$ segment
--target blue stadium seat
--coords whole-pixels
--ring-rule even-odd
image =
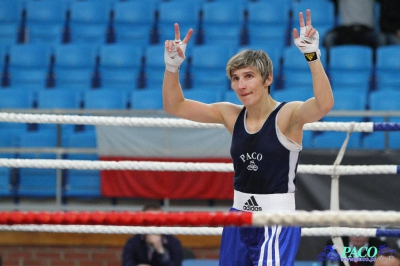
[[[241,7],[246,7],[247,5],[250,1],[248,0],[212,0],[213,1],[225,3],[227,4],[227,3]],[[203,3],[209,1],[211,0],[206,0],[205,1],[203,0]]]
[[[396,45],[391,45],[389,46],[381,46],[377,48],[376,53],[376,89],[381,90],[389,90],[393,89],[400,90],[400,77],[399,73],[400,69],[400,64],[398,59],[400,55],[400,46]]]
[[[106,43],[109,26],[111,11],[111,7],[106,3],[102,1],[73,1],[70,5],[70,21],[69,25],[70,29],[70,41],[74,43],[81,43],[102,44]]]
[[[393,111],[397,111],[400,110],[400,103],[399,99],[400,95],[400,90],[378,90],[370,93],[369,98],[369,109],[375,111],[380,110],[380,111],[384,110],[389,111],[389,110]],[[374,121],[379,121],[383,120],[383,116],[382,118]]]
[[[20,90],[9,88],[5,89],[1,89],[0,92],[0,109],[14,108],[19,109],[28,109],[33,108],[33,104],[35,99],[35,93],[32,91]]]
[[[114,21],[113,25],[115,33],[115,41],[118,43],[125,43],[125,42],[142,46],[152,43],[152,36],[155,23],[156,7],[155,3],[149,3],[149,1],[119,1],[115,3],[114,10]]]
[[[13,196],[13,189],[11,179],[11,168],[1,167],[0,170],[0,197],[9,197]]]
[[[8,55],[9,47],[0,43],[0,69],[2,76],[4,73],[5,68],[6,64],[6,58]]]
[[[0,33],[1,31],[0,38],[0,44],[3,45],[13,45],[17,44],[18,40],[18,34],[19,26],[15,24],[11,23],[13,24],[0,24]],[[0,2],[1,4],[1,0]]]
[[[227,78],[225,69],[227,63],[231,57],[238,49],[230,49],[225,45],[205,45],[197,46],[193,47],[192,52],[192,59],[190,71],[191,77],[191,82],[193,87],[201,87],[205,90],[224,90],[230,87],[230,83],[228,78]]]
[[[400,110],[400,101],[398,100],[400,96],[400,91],[392,89],[393,90],[388,89],[384,90],[377,90],[370,93],[369,98],[369,109],[372,111],[396,111]],[[370,149],[384,149],[386,146],[386,142],[385,138],[386,132],[373,132],[364,136],[363,141],[363,148]],[[398,132],[388,132],[389,138],[388,142],[390,146],[396,147],[398,142],[397,138],[399,137]],[[370,120],[372,122],[385,122],[387,118],[383,117],[371,117]],[[388,122],[395,122],[397,118],[391,118]]]
[[[119,2],[121,0],[83,0],[86,1],[95,1],[99,2],[100,1],[105,3],[107,7],[111,9],[112,8],[116,5],[115,4]],[[66,0],[67,1],[72,1],[70,0]],[[61,0],[63,1],[65,1],[63,0]],[[79,1],[81,0],[77,0]],[[124,1],[126,0],[122,0]]]
[[[101,86],[106,88],[131,90],[139,87],[139,82],[141,73],[143,56],[143,50],[130,44],[112,44],[108,45],[104,45],[100,47],[99,55],[100,59],[99,70],[100,74]]]
[[[283,88],[312,88],[312,78],[310,70],[308,65],[302,53],[301,54],[296,46],[290,46],[285,48],[283,52],[282,73],[282,78]]]
[[[335,104],[332,110],[354,110],[362,111],[366,109],[367,103],[367,97],[365,93],[361,91],[353,90],[352,91],[350,87],[348,90],[342,89],[344,90],[334,91]],[[340,148],[343,142],[346,133],[340,132],[334,132],[324,131],[326,132],[321,132],[315,136],[314,143],[316,148]],[[365,117],[357,117],[325,116],[321,121],[328,122],[363,122],[365,119]],[[354,132],[356,133],[352,133],[349,141],[348,148],[360,148],[361,146],[362,133]],[[324,143],[326,141],[330,143]],[[330,142],[327,140],[331,139]]]
[[[46,87],[47,85],[49,74],[51,59],[51,47],[43,44],[25,44],[23,45],[14,45],[9,48],[9,65],[8,69],[10,86],[21,87],[29,89],[41,89]]]
[[[343,110],[361,111],[366,110],[367,106],[367,96],[364,92],[352,90],[350,88],[347,90],[345,89],[333,92],[334,96],[335,102],[334,106],[332,110],[334,111]],[[345,122],[349,122],[353,121],[357,122],[361,122],[366,119],[363,117],[339,117],[327,116],[322,120],[326,121],[330,121],[334,122],[336,121]]]
[[[290,7],[287,1],[259,1],[255,2],[249,2],[248,7],[248,25],[249,43],[252,45],[257,44],[261,44],[278,47],[283,47],[286,45],[286,41],[288,37],[289,21],[290,17],[289,10]]]
[[[29,0],[26,4],[25,11],[26,9],[26,23],[27,41],[30,43],[35,43],[40,42],[50,44],[59,44],[63,42],[63,36],[65,29],[66,24],[67,8],[66,3],[62,1],[57,1],[45,0],[39,1],[33,0]]]
[[[18,138],[19,134],[8,130],[7,128],[1,127],[0,128],[0,148],[14,148],[18,146]],[[14,152],[0,152],[0,158],[16,158],[16,153]]]
[[[79,170],[71,169],[67,171],[66,177],[63,188],[63,196],[68,198],[71,197],[89,199],[97,198],[101,197],[101,187],[100,170]],[[97,148],[96,136],[94,131],[90,131],[86,132],[78,133],[74,134],[69,137],[66,147],[71,148]],[[98,160],[98,156],[95,154],[68,154],[66,158],[70,160]]]
[[[4,112],[6,108],[7,109],[29,109],[33,108],[34,98],[34,93],[31,91],[12,89],[0,89],[0,107]],[[2,132],[2,138],[6,142],[2,142],[6,147],[17,146],[19,143],[19,138],[22,133],[28,131],[28,124],[22,123],[2,122],[0,125],[0,132]],[[8,138],[6,140],[3,138]]]
[[[357,45],[342,45],[338,46],[330,47],[329,58],[329,76],[334,90],[338,90],[344,88],[348,89],[350,87],[367,93],[370,89],[373,70],[373,49],[367,46]]]
[[[38,91],[37,96],[37,108],[40,109],[80,109],[80,104],[81,98],[79,93],[73,90],[63,89],[48,89],[46,90]]]
[[[225,2],[206,2],[203,6],[203,21],[202,25],[203,33],[203,42],[206,44],[221,44],[238,46],[243,43],[245,9],[241,6],[236,6],[232,4],[228,4]]]
[[[144,88],[150,88],[157,87],[161,89],[163,81],[165,69],[164,54],[164,44],[156,44],[158,45],[153,45],[145,47],[144,56],[145,60],[144,67]],[[189,48],[185,53],[187,58],[181,66],[180,73],[180,77],[182,86],[185,87],[187,86],[186,82],[186,78],[188,66],[188,62],[191,55]]]
[[[77,90],[86,90],[92,87],[95,69],[96,59],[98,52],[94,46],[86,44],[68,44],[64,45],[55,46],[54,58],[55,58],[53,73],[54,72],[55,87],[62,88],[69,88]]]
[[[223,93],[223,95],[222,100],[228,102],[234,103],[235,104],[242,105],[242,104],[238,98],[236,92],[232,90],[228,90]]]
[[[296,46],[290,46],[284,48],[282,58],[283,56],[282,69],[282,76],[283,88],[305,88],[312,89],[312,79],[311,72],[309,68],[308,64],[303,55]],[[321,61],[324,66],[327,66],[326,59],[326,55],[325,50],[321,47]]]
[[[164,44],[165,40],[174,38],[174,23],[178,23],[180,27],[181,39],[183,39],[190,28],[194,29],[193,35],[191,38],[191,44],[197,43],[196,41],[198,37],[200,22],[200,15],[201,5],[187,1],[176,1],[174,2],[162,2],[158,7],[159,16],[158,19],[158,25],[157,30],[159,43]]]
[[[185,98],[188,99],[198,101],[204,103],[210,104],[211,103],[220,102],[222,99],[222,92],[220,91],[216,91],[204,90],[201,88],[190,88],[192,89],[185,90],[184,93]]]
[[[398,131],[394,132],[390,132],[389,135],[389,143],[388,148],[391,149],[395,149],[399,150],[400,148],[400,132]],[[400,123],[400,118],[398,117],[393,117],[389,119],[389,123],[390,122]]]
[[[14,0],[2,0],[0,3],[0,44],[5,45],[14,45],[19,41],[23,41],[19,37],[19,31],[22,30],[22,10],[23,8],[22,1]]]
[[[128,93],[124,91],[116,90],[108,90],[100,89],[98,90],[93,90],[84,92],[83,101],[84,109],[127,109],[128,101]]]
[[[132,92],[131,95],[130,99],[131,105],[131,109],[140,110],[163,110],[162,92],[161,88],[153,88],[151,89],[137,90]]]
[[[6,67],[7,65],[6,60],[8,53],[8,48],[5,46],[0,44],[0,86],[5,86],[6,81],[5,77],[6,73]]]
[[[313,93],[312,88],[304,89],[306,88],[300,88],[296,87],[298,88],[288,88],[277,90],[271,93],[272,97],[276,100],[280,102],[301,101],[305,101],[312,97],[313,97]]]
[[[193,4],[194,5],[198,5],[202,6],[204,3],[208,1],[209,0],[187,0],[187,2],[189,2]],[[182,2],[179,0],[169,0],[169,2],[175,1],[176,2]],[[246,0],[239,0],[242,1],[248,1]],[[156,1],[162,2],[162,0],[161,1],[157,0]],[[234,1],[231,2],[234,3]],[[222,0],[217,0],[220,1]]]
[[[19,197],[38,197],[40,198],[55,197],[56,193],[56,169],[22,168],[19,171],[19,185],[17,193]],[[41,132],[32,132],[26,133],[21,136],[21,141],[20,146],[26,148],[55,148],[57,143],[56,135],[51,132]],[[56,155],[47,153],[20,153],[18,158],[25,159],[56,159]]]
[[[340,149],[346,137],[346,132],[336,132],[326,131],[328,132],[323,132],[314,136],[313,145],[314,148],[319,149]],[[352,133],[350,137],[349,141],[347,145],[347,149],[360,149],[361,147],[361,133]]]
[[[303,12],[304,18],[306,20],[306,13],[305,15],[307,9],[311,9],[312,24],[318,31],[320,40],[324,40],[323,39],[325,35],[328,31],[336,26],[335,9],[334,3],[332,1],[322,0],[318,1],[308,0],[304,0],[300,1],[293,1],[292,6],[293,17],[292,22],[292,28],[299,28],[299,23],[298,16],[299,12]]]
[[[385,132],[374,132],[372,133],[368,133],[363,136],[362,141],[362,148],[367,149],[380,150],[384,150],[386,146],[385,139]]]
[[[182,261],[182,266],[218,266],[219,264],[219,260],[215,259],[187,259]]]
[[[81,96],[75,90],[61,89],[53,89],[51,90],[43,90],[38,92],[37,97],[37,109],[80,109]],[[62,143],[64,143],[70,134],[72,134],[75,130],[75,126],[68,124],[62,124],[61,129]],[[53,124],[39,124],[38,130],[50,130],[56,135],[57,125]]]
[[[24,7],[24,1],[26,0],[4,0],[0,1],[0,23],[13,23],[11,22],[21,23],[23,7]]]

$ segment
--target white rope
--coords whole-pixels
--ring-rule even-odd
[[[213,172],[233,172],[233,167],[231,163],[202,163],[180,162],[163,162],[141,161],[102,161],[80,160],[43,159],[14,159],[0,158],[0,167],[19,168],[31,168],[54,169],[69,169],[92,170],[130,170],[153,171],[175,171],[182,172],[186,171]],[[397,174],[397,165],[376,165],[344,166],[322,165],[299,165],[298,169],[298,173],[329,175],[337,174],[342,175],[358,175],[381,174]]]
[[[219,124],[199,123],[183,119],[169,118],[150,118],[128,117],[121,117],[117,116],[113,117],[99,116],[89,116],[67,115],[30,114],[4,113],[0,113],[0,122],[32,123],[47,124],[70,124],[93,125],[127,126],[150,127],[160,127],[167,128],[171,127],[192,128],[223,128],[223,126]]]
[[[119,234],[171,234],[178,235],[176,234],[187,235],[222,235],[222,227],[213,227],[215,228],[208,227],[157,227],[153,226],[145,227],[123,226],[94,225],[0,225],[0,231],[13,231],[36,232],[59,233],[86,233]]]
[[[376,237],[376,233],[377,229],[375,228],[362,228],[340,227],[322,227],[320,228],[301,228],[302,236],[308,236],[312,237],[317,236],[359,236]]]
[[[303,128],[304,130],[321,131],[341,131],[348,132],[350,129],[354,132],[373,132],[373,122],[361,122],[357,123],[351,122],[315,122],[313,123],[305,124]],[[352,128],[352,124],[354,124],[354,128]]]
[[[281,225],[286,226],[358,226],[374,226],[378,225],[395,226],[400,226],[400,212],[390,211],[313,211],[309,212],[303,211],[298,211],[291,213],[279,212],[275,213],[257,212],[253,213],[252,217],[252,225],[257,226]]]
[[[93,125],[127,126],[154,127],[160,127],[167,128],[171,127],[190,128],[225,128],[219,124],[200,123],[189,121],[184,119],[168,118],[149,118],[127,117],[86,116],[70,115],[34,114],[3,113],[0,113],[0,122],[30,123],[49,124],[70,124]],[[345,122],[316,122],[314,123],[306,124],[303,130],[326,131],[348,131],[351,126],[351,123]],[[361,122],[354,125],[354,132],[373,132],[373,122]]]
[[[0,231],[10,231],[33,232],[62,233],[82,233],[105,234],[162,234],[185,235],[222,235],[222,227],[217,227],[213,228],[209,227],[157,227],[151,226],[147,227],[121,226],[93,225],[0,225]],[[315,236],[361,236],[376,237],[376,228],[362,228],[340,227],[323,227],[321,228],[301,228],[301,236],[317,237]]]
[[[137,161],[101,161],[79,160],[40,159],[2,159],[0,161],[0,167],[23,168],[33,168],[56,169],[70,169],[93,170],[130,170],[163,171],[190,171],[213,172],[233,172],[233,167],[231,163],[197,163],[175,162],[159,162]]]
[[[395,165],[347,165],[334,166],[332,165],[299,165],[298,169],[298,173],[316,174],[325,175],[334,175],[332,174],[341,175],[363,175],[384,174],[397,174],[397,166]]]

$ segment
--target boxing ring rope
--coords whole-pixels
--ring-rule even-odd
[[[201,227],[238,226],[242,227],[251,226],[259,227],[264,226],[280,225],[285,226],[347,226],[351,225],[364,226],[373,226],[379,224],[387,226],[400,226],[400,212],[390,211],[321,211],[269,212],[167,212],[103,212],[99,211],[89,212],[24,212],[18,211],[6,212],[0,212],[0,225],[83,225],[126,226],[156,226],[160,228],[167,226]],[[400,235],[400,229],[381,230],[379,234],[396,235]],[[352,232],[358,234],[362,232],[362,228],[359,232]],[[329,229],[319,229],[321,232]],[[313,232],[307,232],[309,235]],[[336,230],[332,228],[328,230]]]
[[[195,235],[210,235],[218,236],[222,234],[223,227],[181,227],[177,226],[171,227],[165,226],[161,227],[149,226],[133,226],[89,225],[23,225],[18,224],[14,225],[0,225],[0,231],[17,232],[35,232],[58,233],[81,233],[104,234],[126,234],[130,235],[135,234],[152,234]],[[300,234],[304,237],[329,236],[356,236],[379,237],[400,237],[400,229],[388,229],[366,228],[338,227],[303,228],[303,227]]]
[[[303,236],[329,235],[334,236],[341,235],[400,236],[400,230],[392,229],[345,228],[341,226],[400,226],[400,212],[386,211],[340,211],[333,206],[339,203],[331,203],[331,211],[297,211],[293,213],[253,213],[241,212],[237,213],[221,212],[201,213],[191,212],[173,213],[109,212],[36,212],[0,212],[0,231],[40,231],[53,230],[59,232],[65,230],[70,232],[87,231],[89,227],[98,232],[150,232],[160,230],[174,230],[175,234],[183,233],[188,234],[194,229],[184,227],[192,226],[206,234],[220,234],[222,229],[217,226],[264,226],[268,225],[299,226],[331,226],[327,228],[303,228]],[[94,161],[31,159],[0,159],[0,167],[25,168],[79,169],[88,170],[137,170],[160,171],[205,171],[232,172],[234,167],[230,164],[218,163],[181,163],[130,161],[110,161],[104,162]],[[332,180],[337,180],[340,175],[379,174],[400,174],[400,165],[382,165],[340,166],[350,133],[355,132],[395,131],[400,130],[400,123],[346,122],[317,122],[304,125],[304,130],[327,131],[347,131],[347,136],[339,153],[334,165],[299,165],[297,173],[304,173],[326,175],[332,176]],[[118,126],[164,127],[209,128],[223,128],[222,125],[198,123],[181,119],[163,118],[114,117],[61,115],[0,113],[0,122],[101,125]]]
[[[0,161],[0,167],[23,168],[61,169],[88,170],[129,170],[152,171],[169,171],[212,172],[233,172],[233,166],[229,163],[203,163],[181,162],[138,161],[103,161],[81,160],[53,159],[8,159],[2,158]],[[400,174],[400,165],[359,165],[347,166],[341,165],[336,166],[330,165],[298,165],[298,173],[328,175],[356,175],[387,174]]]
[[[199,123],[182,119],[170,118],[150,118],[128,117],[117,117],[95,116],[62,115],[36,114],[2,113],[0,113],[0,122],[30,123],[49,124],[65,124],[88,125],[130,126],[145,127],[160,127],[203,128],[225,128],[219,124]],[[355,124],[353,132],[365,132],[388,131],[396,131],[400,130],[400,123],[390,122],[382,122],[378,123],[370,122],[360,122]],[[315,122],[304,125],[304,130],[325,131],[343,131],[347,132],[352,127],[351,122]]]
[[[193,235],[221,235],[223,226],[259,226],[279,224],[294,225],[332,224],[332,219],[338,224],[354,224],[354,220],[359,223],[360,219],[364,219],[363,226],[377,222],[399,224],[400,214],[395,212],[369,211],[360,212],[356,211],[333,212],[329,211],[307,212],[298,211],[294,214],[290,215],[279,213],[262,214],[258,213],[224,213],[220,212],[208,213],[160,213],[126,212],[118,213],[112,212],[108,213],[102,212],[85,212],[79,213],[75,212],[65,213],[59,212],[55,213],[41,212],[0,212],[0,231],[9,231],[67,233],[89,233],[112,234],[136,234],[155,233]],[[353,228],[349,227],[330,227],[308,228],[302,227],[302,236],[340,236],[345,235],[349,236],[390,237],[400,237],[400,229]],[[166,224],[177,224],[183,226],[161,226]],[[214,227],[204,227],[205,224]]]

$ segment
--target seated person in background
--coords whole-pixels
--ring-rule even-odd
[[[348,237],[342,237],[344,247],[348,247],[352,248],[354,247],[358,250],[362,247],[375,247],[379,249],[381,245],[387,245],[387,243],[382,241],[378,238],[373,237],[357,236],[352,236]],[[374,265],[374,262],[362,261],[357,262],[351,261],[349,261],[350,266],[369,266]],[[328,261],[323,261],[323,266],[325,266],[329,265]],[[329,240],[327,244],[328,245],[333,245],[332,240]],[[342,262],[338,263],[337,265],[343,266],[346,265]],[[366,249],[363,250],[363,255],[366,255]]]
[[[144,235],[139,234],[129,238],[123,249],[122,260],[122,266],[182,266],[182,247],[180,241],[175,237],[171,235],[148,234]],[[143,209],[143,211],[161,211],[161,208],[157,205],[146,205]]]
[[[374,16],[375,0],[330,0],[335,2],[337,8],[339,20],[339,25],[326,33],[324,40],[324,46],[329,49],[330,47],[338,45],[367,45],[374,49],[385,44],[385,36],[375,30],[375,21]]]
[[[396,44],[396,45],[400,44],[400,1],[388,0],[378,0],[380,3],[380,16],[379,20],[380,30],[384,35],[386,39],[386,45],[392,45]]]
[[[378,254],[375,261],[374,266],[400,266],[400,252],[399,254],[396,250],[395,252],[391,254],[391,253]]]

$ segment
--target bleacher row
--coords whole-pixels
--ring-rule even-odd
[[[161,88],[164,69],[163,40],[173,38],[173,22],[181,23],[182,37],[190,26],[197,31],[186,52],[187,59],[181,70],[181,79],[186,97],[208,103],[219,101],[239,102],[229,85],[225,72],[226,63],[235,52],[245,48],[263,49],[268,52],[274,64],[275,81],[272,87],[272,96],[279,101],[304,100],[312,96],[312,81],[308,66],[298,49],[290,43],[290,30],[298,23],[291,15],[310,7],[309,1],[237,0],[238,4],[221,0],[210,1],[202,0],[175,1],[59,0],[0,0],[0,66],[3,74],[0,91],[0,109],[92,109],[123,110],[162,109]],[[335,110],[400,110],[400,74],[400,46],[382,46],[375,51],[363,46],[339,46],[326,50],[321,46],[323,63],[331,80],[335,97]],[[2,169],[0,177],[0,195],[21,197],[40,196],[55,197],[56,170],[40,169]],[[21,147],[57,147],[56,125],[36,124],[0,123],[0,146],[4,148]],[[68,197],[100,197],[100,176],[98,171],[63,170],[63,196]],[[63,125],[61,147],[96,147],[95,128],[88,126]],[[313,25],[321,32],[321,40],[325,32],[336,24],[337,20],[331,0],[312,2]],[[303,144],[305,148],[340,148],[346,133],[305,131]],[[372,134],[352,133],[349,149],[385,149],[385,134],[377,132]],[[2,158],[55,158],[55,154],[17,153],[1,153]],[[325,117],[324,121],[384,121],[384,117]],[[388,147],[392,149],[400,149],[400,137],[398,132],[389,132]],[[65,154],[62,158],[75,159],[96,159],[97,156]],[[397,117],[390,120],[400,122]],[[38,182],[37,175],[43,176]]]
[[[0,108],[79,109],[162,109],[161,88],[164,69],[163,45],[153,45],[140,50],[128,44],[107,44],[96,48],[87,44],[69,44],[57,46],[53,48],[44,44],[24,44],[10,47],[4,58],[4,86],[0,90]],[[400,110],[399,93],[400,77],[397,73],[400,67],[397,54],[400,54],[400,46],[384,46],[377,49],[375,64],[373,60],[373,51],[368,46],[335,46],[328,51],[322,49],[322,59],[332,84],[335,97],[335,110]],[[185,88],[185,97],[208,103],[219,101],[227,101],[239,103],[235,93],[229,89],[229,83],[224,70],[229,57],[240,48],[230,51],[223,45],[195,45],[187,54],[186,71],[182,71],[183,81],[185,75],[192,85]],[[283,54],[274,54],[272,49],[267,48],[275,65],[275,82],[279,83],[280,78],[283,86],[273,86],[272,93],[273,97],[280,101],[305,100],[312,96],[312,80],[308,66],[297,47],[291,46],[283,48]],[[375,133],[364,138],[356,138],[350,148],[370,148],[381,149],[385,147],[383,136]],[[321,134],[312,134],[310,139],[304,142],[305,148],[338,148],[341,140],[325,142],[324,136],[329,136],[328,131]],[[352,118],[339,118],[335,121],[384,121],[383,117],[368,118],[364,117]],[[396,137],[397,133],[393,132],[389,142],[389,148],[400,148]],[[141,88],[137,84],[143,79],[150,85]],[[206,58],[205,54],[214,54]],[[370,136],[374,141],[368,142]]]
[[[116,43],[100,45],[80,44],[51,45],[45,44],[33,44],[15,45],[5,48],[0,47],[0,65],[2,72],[2,88],[40,89],[55,88],[79,90],[102,89],[121,89],[128,90],[161,88],[165,66],[163,45],[151,45],[143,47],[139,47],[129,44]],[[312,85],[311,75],[302,55],[294,45],[281,48],[262,46],[251,46],[227,47],[221,44],[190,46],[186,52],[187,59],[181,68],[184,89],[215,90],[222,92],[229,90],[230,85],[225,72],[226,63],[233,54],[245,48],[263,49],[267,51],[273,61],[275,78],[273,86],[274,90],[284,90],[296,89],[309,90]],[[397,59],[400,53],[400,46],[396,45],[378,47],[376,54],[370,47],[358,45],[335,46],[328,50],[321,48],[322,54],[321,59],[330,78],[334,90],[348,90],[357,91],[367,96],[371,91],[398,90],[400,78],[397,74],[400,64]]]
[[[288,0],[281,1],[261,0],[190,0],[186,1],[166,0],[150,0],[146,1],[130,0],[32,0],[1,0],[0,22],[5,30],[1,39],[2,43],[28,42],[32,43],[37,42],[57,43],[64,42],[90,42],[94,43],[117,42],[128,42],[140,44],[145,44],[161,42],[167,38],[171,38],[171,23],[177,22],[182,24],[184,33],[190,27],[195,28],[196,44],[222,42],[236,45],[240,44],[264,42],[271,37],[275,39],[273,43],[285,44],[288,39],[284,40],[280,37],[287,37],[288,30],[298,25],[298,20],[292,21],[292,12],[296,14],[309,8],[311,1],[307,0],[296,1]],[[313,3],[313,23],[318,26],[322,35],[336,24],[335,8],[332,2],[328,0],[324,0]],[[264,26],[268,26],[269,31],[265,31]]]

